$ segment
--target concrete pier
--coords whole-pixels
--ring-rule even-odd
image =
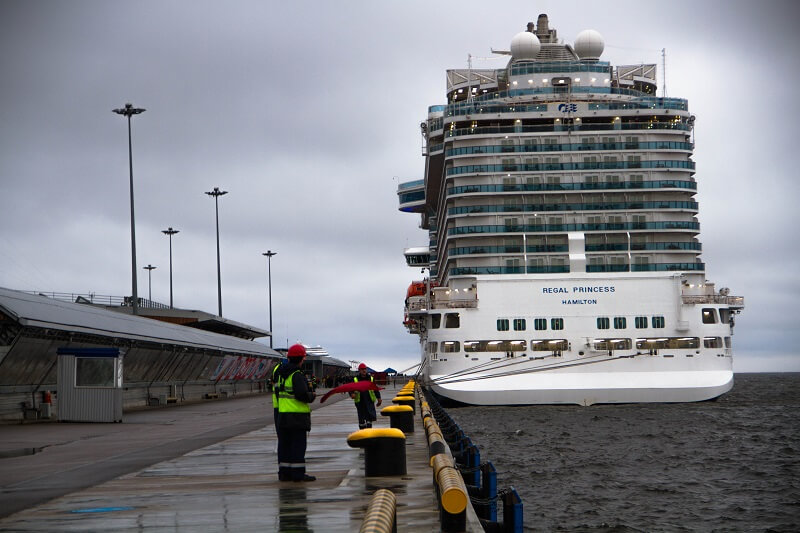
[[[306,457],[308,473],[318,477],[314,482],[279,482],[277,476],[277,441],[269,396],[265,395],[126,413],[122,424],[44,423],[0,426],[0,530],[27,531],[124,531],[128,530],[209,531],[358,531],[371,497],[377,489],[387,488],[396,494],[398,531],[441,531],[425,435],[419,415],[414,416],[419,430],[406,436],[407,476],[364,477],[364,451],[347,446],[347,436],[358,429],[355,407],[346,395],[336,395],[314,410]],[[467,508],[467,531],[483,531],[471,507]],[[379,417],[375,427],[389,427],[388,418]],[[392,398],[391,388],[383,397]]]

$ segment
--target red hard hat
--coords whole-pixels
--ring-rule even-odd
[[[366,367],[368,366],[364,363],[360,363],[358,367],[359,370],[368,368]]]
[[[307,355],[305,347],[301,344],[298,343],[291,346],[288,351],[287,356],[291,358],[298,357],[303,357]]]

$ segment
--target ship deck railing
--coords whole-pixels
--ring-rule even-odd
[[[452,299],[450,300],[433,300],[431,303],[431,308],[434,309],[463,308],[478,308],[478,299]]]
[[[737,308],[744,308],[744,298],[740,296],[734,296],[715,294],[710,295],[682,295],[682,300],[684,304],[725,304]]]

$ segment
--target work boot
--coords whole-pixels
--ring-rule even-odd
[[[305,474],[303,478],[299,481],[307,482],[314,481],[316,480],[316,477],[311,475]]]

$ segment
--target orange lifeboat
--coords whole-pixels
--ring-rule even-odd
[[[408,286],[406,298],[407,299],[414,296],[424,296],[426,292],[426,286],[425,282],[419,281],[414,281]]]

